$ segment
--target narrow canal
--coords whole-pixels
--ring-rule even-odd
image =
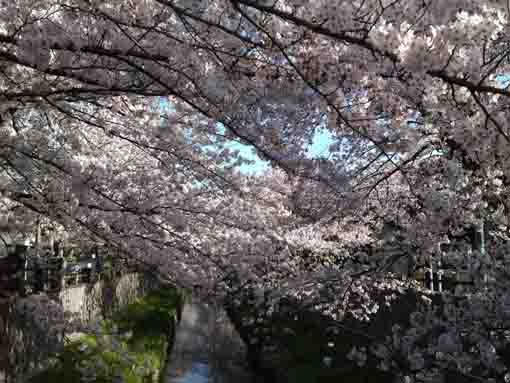
[[[183,304],[179,320],[176,325],[172,344],[167,348],[171,351],[167,357],[168,362],[154,382],[173,383],[254,383],[259,381],[246,363],[245,346],[230,322],[224,310],[214,306],[190,300]],[[30,378],[34,372],[44,365],[44,361],[63,350],[65,336],[70,334],[59,333],[51,334],[38,324],[46,322],[51,326],[54,314],[48,313],[48,318],[36,318],[34,322],[26,314],[17,310],[19,303],[17,299],[10,299],[8,303],[5,299],[0,307],[0,383],[37,382],[47,383],[45,379],[35,381]],[[51,299],[42,294],[22,298],[21,302],[44,300],[46,305],[53,307],[53,312],[71,312],[86,320],[90,320],[100,314],[105,315],[105,307],[111,306],[112,296],[119,306],[127,305],[131,299],[127,295],[136,295],[137,286],[129,287],[136,279],[126,275],[113,286],[103,284],[74,286],[62,289],[59,294]],[[103,307],[93,307],[98,294]]]
[[[213,306],[195,302],[189,302],[184,305],[180,322],[177,327],[175,340],[168,364],[165,369],[165,383],[254,383],[258,381],[255,376],[250,370],[246,363],[244,344],[230,322],[224,310]]]

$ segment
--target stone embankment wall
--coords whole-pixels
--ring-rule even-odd
[[[57,297],[50,298],[44,293],[22,297],[13,296],[0,300],[0,383],[13,381],[14,377],[19,379],[41,364],[48,356],[63,346],[63,333],[65,329],[63,318],[70,314],[84,321],[94,320],[109,316],[113,311],[134,301],[145,294],[153,288],[151,281],[143,275],[136,273],[129,273],[113,279],[103,279],[92,284],[85,284],[62,289]]]
[[[105,316],[111,315],[112,311],[131,303],[153,289],[149,279],[138,273],[130,273],[124,275],[119,278],[111,279],[104,278],[92,284],[76,286],[64,289],[59,293],[59,298],[63,306],[63,310],[77,315],[82,319],[86,321]]]

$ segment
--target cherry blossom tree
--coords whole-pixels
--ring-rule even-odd
[[[77,236],[89,235],[136,259],[173,282],[186,287],[198,285],[206,291],[227,290],[230,276],[281,286],[291,279],[309,280],[295,249],[343,248],[342,254],[364,253],[367,243],[374,245],[390,229],[413,250],[409,257],[434,256],[437,243],[462,236],[472,227],[490,234],[494,249],[475,249],[469,259],[484,276],[483,293],[475,294],[459,315],[445,319],[445,334],[431,350],[413,349],[410,373],[423,380],[417,370],[451,367],[450,361],[463,354],[455,368],[468,376],[476,361],[483,361],[477,377],[501,377],[506,373],[483,324],[471,333],[480,335],[472,354],[454,332],[472,320],[495,318],[504,323],[508,314],[506,299],[509,164],[508,97],[508,5],[506,1],[367,0],[363,1],[149,0],[20,0],[0,2],[0,151],[2,211],[10,224],[31,227],[38,214]],[[236,169],[245,160],[227,145],[234,140],[249,146],[278,169],[262,177],[246,177]],[[317,162],[305,156],[317,130],[326,128],[332,136],[329,158]],[[427,329],[438,317],[430,316],[412,328]],[[384,271],[385,262],[367,267],[373,272]],[[309,278],[327,274],[323,264]],[[468,263],[468,257],[458,253],[459,263]],[[268,273],[268,264],[279,272]]]

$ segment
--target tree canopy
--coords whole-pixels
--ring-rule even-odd
[[[316,291],[323,278],[350,280],[383,272],[399,258],[436,257],[438,242],[458,244],[480,229],[489,246],[468,251],[460,245],[449,253],[459,265],[469,265],[480,274],[483,288],[466,305],[445,319],[437,345],[419,346],[420,331],[438,324],[425,315],[393,346],[409,355],[409,373],[422,380],[421,370],[433,375],[450,368],[481,378],[501,377],[508,371],[496,350],[502,348],[487,333],[509,319],[508,270],[510,155],[509,99],[510,12],[507,1],[497,0],[313,0],[16,0],[0,2],[0,224],[4,243],[31,232],[39,216],[72,237],[104,242],[178,285],[224,296],[232,287],[229,281],[252,282],[261,291],[272,289],[282,293],[298,286]],[[228,146],[233,140],[248,146],[274,167],[262,176],[248,176],[238,171],[244,157]],[[332,140],[326,157],[311,159],[306,151],[318,131],[326,128]],[[386,250],[397,242],[408,247],[399,257]],[[473,335],[471,352],[460,334],[468,328]],[[377,248],[385,261],[373,261],[367,248]],[[303,254],[309,252],[318,257],[313,266]],[[362,266],[352,259],[369,258]],[[341,267],[339,257],[351,259]]]

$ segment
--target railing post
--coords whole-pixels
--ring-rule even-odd
[[[438,265],[437,276],[438,274],[438,292],[441,293],[442,293],[443,289],[442,282],[442,276],[443,272],[442,267],[442,256],[441,243],[440,241],[437,245]]]
[[[486,253],[485,235],[484,220],[482,219],[479,226],[480,240],[480,252],[482,257],[484,258],[487,256]],[[485,287],[487,287],[488,281],[488,279],[487,270],[482,270],[484,274],[483,275],[483,280]]]
[[[429,271],[428,269],[430,284],[429,290],[434,291],[434,282],[433,263],[433,258],[430,254],[429,259]]]
[[[40,257],[41,235],[41,219],[40,215],[37,216],[36,227],[35,246],[35,255],[38,259]]]
[[[440,259],[439,261],[437,274],[438,276],[438,292],[441,293],[442,293],[443,289],[442,282],[442,274],[443,276],[442,263]]]

